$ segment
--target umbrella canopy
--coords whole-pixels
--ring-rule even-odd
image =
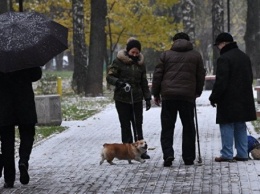
[[[65,27],[53,21],[47,17],[42,14],[35,12],[7,12],[0,15],[0,72],[10,72],[33,67],[42,66],[46,64],[50,60],[57,55],[68,48],[67,45],[68,29]]]

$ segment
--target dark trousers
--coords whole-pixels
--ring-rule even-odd
[[[20,161],[19,159],[19,164],[22,163],[24,163],[27,167],[29,166],[28,163],[32,149],[34,140],[35,132],[35,125],[33,124],[29,124],[31,125],[19,125],[20,142],[19,153]]]
[[[0,126],[1,143],[2,155],[4,167],[4,177],[6,182],[13,182],[15,179],[15,160],[14,156],[15,152],[15,126],[2,126],[1,128]],[[28,163],[32,149],[33,144],[34,140],[35,130],[35,125],[33,124],[26,124],[22,125],[18,125],[20,137],[19,158],[20,156],[19,164],[24,163],[28,168]]]
[[[162,127],[161,136],[161,143],[163,154],[164,161],[169,156],[174,157],[173,142],[173,138],[175,126],[176,121],[178,112],[182,123],[183,128],[182,143],[182,157],[184,161],[194,161],[196,156],[195,151],[195,139],[196,134],[194,122],[194,104],[190,102],[185,101],[173,100],[162,100],[161,123]]]
[[[15,160],[14,156],[15,150],[15,130],[14,126],[2,126],[4,127],[0,127],[1,143],[1,147],[2,155],[4,170],[4,176],[5,182],[14,182],[15,180]]]
[[[134,137],[134,141],[140,140],[143,139],[142,122],[143,124],[143,105],[142,101],[140,102],[134,103],[134,110],[132,104],[120,102],[121,101],[115,101],[115,103],[121,127],[121,132],[122,142],[125,143],[133,143],[133,138],[131,126],[132,125]],[[135,125],[134,122],[134,113],[135,115]]]

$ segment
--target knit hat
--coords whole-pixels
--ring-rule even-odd
[[[129,37],[131,38],[128,38],[126,43],[127,43],[133,40],[138,40],[134,37]]]
[[[233,42],[233,38],[231,34],[224,32],[222,33],[220,33],[217,37],[215,41],[214,45],[218,45],[223,42]]]
[[[133,48],[137,48],[140,52],[141,50],[141,44],[138,40],[132,39],[131,41],[130,39],[126,46],[127,53],[128,52]]]

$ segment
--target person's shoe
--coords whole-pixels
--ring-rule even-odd
[[[194,162],[193,161],[185,160],[184,163],[186,165],[194,165]]]
[[[14,186],[14,182],[5,182],[4,184],[4,188],[13,188]]]
[[[164,167],[170,167],[172,164],[173,159],[174,161],[174,157],[171,156],[167,158],[164,162]]]
[[[233,157],[234,160],[239,161],[248,161],[248,158],[245,158]]]
[[[234,162],[237,160],[232,159],[228,159],[220,157],[216,157],[215,160],[215,162]]]
[[[141,156],[142,159],[150,159],[150,157],[147,153],[143,153]]]
[[[20,182],[23,184],[28,184],[30,179],[28,172],[28,168],[24,163],[20,163],[22,164],[19,164],[20,176]]]

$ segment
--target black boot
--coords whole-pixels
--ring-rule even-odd
[[[174,157],[170,156],[171,157],[167,157],[164,161],[164,167],[170,167],[172,164],[173,159],[174,161]]]
[[[142,154],[141,157],[143,159],[150,159],[150,156],[146,153],[148,152],[146,152]]]
[[[5,182],[4,184],[4,188],[13,188],[14,186],[14,182]]]
[[[27,165],[23,163],[19,163],[19,167],[18,165],[20,172],[20,182],[23,184],[28,184],[30,180],[30,178],[28,172],[28,165]]]

